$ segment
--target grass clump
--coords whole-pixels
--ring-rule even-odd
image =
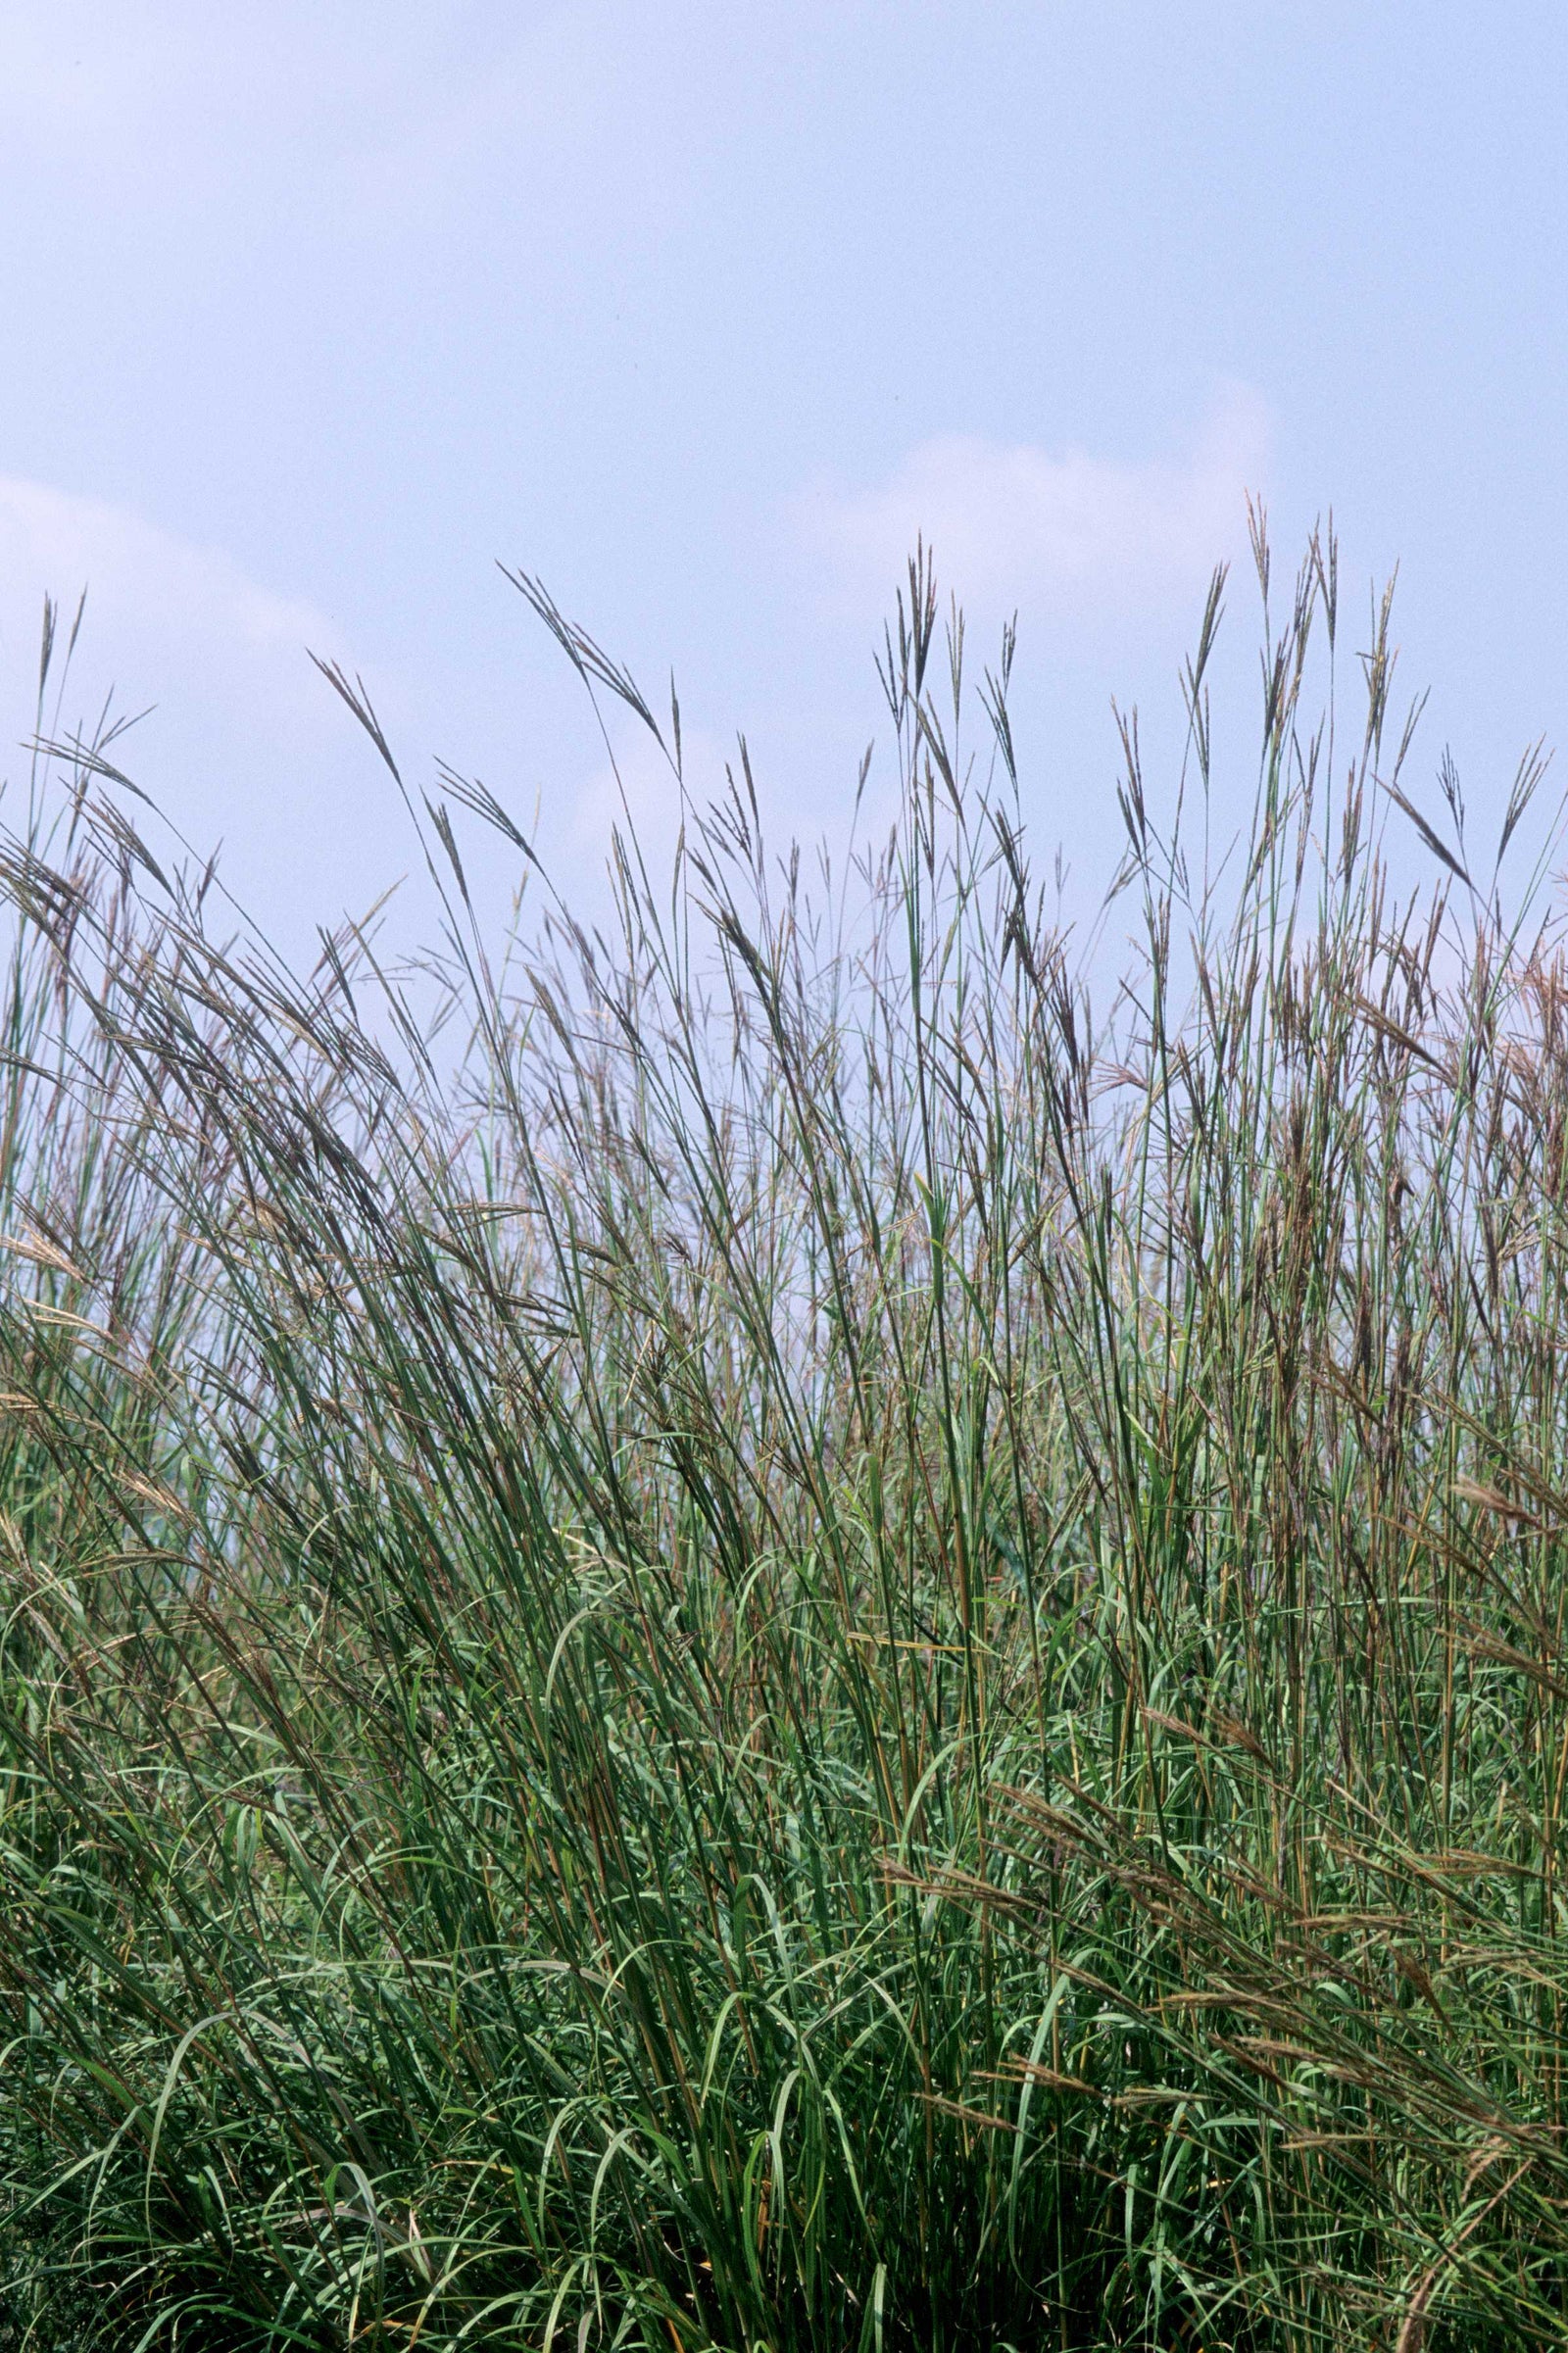
[[[1430,886],[1397,898],[1380,845],[1402,784],[1386,605],[1342,716],[1335,550],[1315,541],[1280,625],[1266,624],[1261,758],[1251,833],[1210,871],[1188,844],[1206,824],[1217,582],[1189,673],[1188,765],[1162,817],[1126,730],[1128,972],[1102,1017],[1027,866],[1013,797],[1007,647],[976,692],[919,562],[883,664],[903,800],[888,842],[816,884],[765,855],[748,768],[686,823],[671,884],[616,844],[614,923],[590,934],[558,904],[494,965],[468,904],[459,821],[523,841],[485,791],[452,776],[423,820],[450,925],[417,989],[346,931],[304,981],[212,916],[211,878],[165,871],[129,820],[104,748],[72,747],[59,823],[38,816],[9,845],[0,1351],[0,2275],[13,2340],[40,2346],[675,2348],[675,2353],[1013,2348],[1515,2348],[1562,2342],[1568,2271],[1565,2040],[1568,971],[1529,885],[1509,904],[1468,846],[1452,774]],[[522,580],[587,684],[660,728],[629,678]],[[1540,776],[1526,764],[1496,862]]]

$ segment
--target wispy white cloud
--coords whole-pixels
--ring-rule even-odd
[[[343,905],[365,907],[399,875],[419,870],[413,835],[371,749],[307,656],[341,651],[340,631],[319,608],[258,583],[223,550],[196,545],[121,506],[27,479],[0,477],[0,778],[25,764],[6,753],[31,732],[42,600],[50,594],[70,617],[81,588],[88,590],[81,644],[61,715],[62,733],[93,728],[106,700],[117,712],[152,711],[116,746],[115,758],[203,855],[224,835],[233,843],[221,869],[239,896],[283,943],[298,949]],[[615,758],[545,796],[544,840],[550,866],[594,901],[615,828],[634,833],[655,879],[668,874],[682,819],[681,790],[663,754],[641,726],[617,725]],[[428,712],[412,683],[393,676],[377,682],[377,704],[416,782]],[[688,726],[682,746],[688,792],[703,803],[722,790],[726,752],[715,735]],[[495,912],[516,880],[510,857],[491,858],[500,880],[481,894]],[[492,842],[475,832],[469,879],[485,878]]]
[[[215,10],[204,0],[142,0],[132,16],[116,0],[17,0],[0,13],[0,181],[70,153],[96,197],[196,234],[189,212],[264,203],[270,221],[306,211],[330,239],[349,229],[372,250],[461,223],[471,241],[475,220],[514,219],[543,250],[584,229],[644,243],[683,208],[692,176],[681,121],[669,117],[684,88],[668,24],[611,0],[530,0],[525,8],[472,0],[460,7],[416,0],[379,12],[372,40],[353,0],[270,0],[266,10]]]
[[[24,478],[0,477],[0,776],[19,773],[21,745],[32,727],[41,608],[48,594],[71,613],[82,589],[88,593],[80,643],[59,713],[63,732],[94,727],[106,703],[122,716],[153,709],[118,748],[116,756],[202,854],[231,833],[239,856],[224,871],[269,924],[288,933],[295,909],[306,922],[332,914],[342,897],[369,898],[409,862],[374,757],[308,658],[308,649],[331,656],[339,633],[319,609],[256,582],[225,551],[194,544],[119,505]],[[332,902],[305,906],[302,898],[323,871],[332,876]]]
[[[848,491],[820,484],[794,503],[793,523],[803,547],[827,564],[841,592],[886,596],[920,535],[934,550],[943,579],[964,599],[1028,605],[1093,621],[1134,615],[1189,590],[1236,549],[1245,530],[1245,492],[1261,488],[1268,455],[1268,417],[1261,399],[1247,386],[1227,386],[1183,455],[1139,463],[1106,460],[1087,452],[948,434],[922,443],[879,486]]]
[[[633,837],[655,881],[668,873],[685,814],[681,784],[664,753],[644,728],[619,727],[613,766],[607,761],[594,769],[573,792],[561,847],[573,868],[595,877],[609,853],[613,831]],[[703,808],[723,795],[726,760],[733,757],[714,733],[689,726],[683,731],[682,767],[687,807]]]
[[[127,508],[24,478],[0,476],[0,594],[8,624],[23,596],[69,595],[81,585],[89,588],[95,620],[124,643],[127,634],[151,649],[165,649],[158,665],[165,668],[171,651],[181,660],[193,641],[218,642],[254,657],[284,647],[296,653],[304,642],[326,643],[332,631],[326,618],[308,603],[276,595],[256,583],[222,551],[195,545],[144,519]]]

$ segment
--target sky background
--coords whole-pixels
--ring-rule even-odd
[[[569,889],[591,888],[616,804],[602,743],[564,662],[495,564],[528,567],[662,700],[672,668],[700,786],[745,728],[775,835],[839,824],[881,711],[871,660],[907,546],[923,528],[985,654],[1018,609],[1017,725],[1036,847],[1064,846],[1087,905],[1116,855],[1114,697],[1139,705],[1156,757],[1174,733],[1179,668],[1213,563],[1245,550],[1244,490],[1266,497],[1282,566],[1330,506],[1341,532],[1348,638],[1361,645],[1371,586],[1398,562],[1402,681],[1433,689],[1412,773],[1423,786],[1450,744],[1479,825],[1501,809],[1521,748],[1568,722],[1568,14],[1558,6],[1184,0],[1184,6],[665,0],[269,0],[247,10],[151,0],[0,1],[0,767],[23,774],[42,593],[90,599],[64,720],[155,707],[121,747],[123,763],[204,850],[221,836],[228,882],[290,948],[409,870],[409,833],[370,752],[306,659],[307,646],[363,673],[416,783],[439,756],[486,780],[538,837]],[[1221,682],[1245,721],[1255,712],[1255,598],[1238,573]],[[635,751],[626,774],[641,816],[659,832],[670,788]],[[1239,811],[1252,781],[1239,751],[1219,781]],[[499,845],[474,847],[497,892],[511,876]]]

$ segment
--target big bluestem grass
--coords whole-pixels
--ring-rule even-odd
[[[1333,541],[1317,541],[1267,642],[1252,825],[1213,872],[1187,846],[1208,795],[1217,582],[1189,671],[1186,769],[1156,792],[1126,730],[1125,970],[1101,1010],[1030,874],[1016,814],[1005,650],[976,687],[919,561],[884,654],[902,813],[884,844],[808,886],[799,857],[770,859],[744,760],[718,806],[688,809],[673,878],[616,843],[613,921],[589,933],[559,904],[495,961],[470,908],[459,829],[484,819],[521,866],[529,850],[487,793],[455,777],[418,814],[449,926],[418,996],[347,930],[303,980],[215,916],[211,879],[159,863],[102,744],[51,752],[64,782],[9,843],[0,1339],[0,2276],[15,2342],[54,2346],[652,2348],[722,2353],[1130,2347],[1472,2349],[1560,2345],[1568,2324],[1567,1844],[1568,980],[1538,875],[1509,895],[1462,832],[1462,801],[1421,813],[1391,707],[1389,610],[1346,662]],[[519,578],[593,695],[618,698],[681,759],[629,678]],[[1396,895],[1382,841],[1413,818],[1433,879]],[[1540,774],[1527,762],[1501,830],[1515,836]]]

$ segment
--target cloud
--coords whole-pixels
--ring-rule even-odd
[[[361,668],[360,651],[320,608],[259,583],[223,549],[194,544],[122,506],[29,479],[0,476],[0,780],[24,775],[34,722],[41,609],[46,594],[62,609],[45,732],[92,735],[103,711],[147,714],[116,742],[113,759],[202,856],[222,841],[221,874],[238,899],[286,951],[314,955],[315,925],[366,907],[404,875],[397,934],[409,944],[434,921],[413,831],[374,751],[308,658],[311,650]],[[615,724],[616,759],[543,798],[545,862],[572,890],[600,894],[612,827],[632,825],[655,876],[667,876],[681,822],[680,790],[661,751],[640,726]],[[440,725],[430,680],[366,664],[373,700],[415,790],[439,790],[426,759]],[[489,915],[506,910],[517,862],[480,828],[464,825],[466,866]],[[689,791],[702,803],[722,789],[725,752],[715,737],[690,726],[683,742]],[[82,587],[87,590],[84,623],[57,717],[53,709],[65,636]],[[533,833],[525,794],[508,788],[502,795]],[[511,749],[504,739],[492,748],[503,770]]]
[[[643,247],[688,205],[692,171],[680,109],[692,110],[665,21],[612,0],[531,0],[523,10],[500,0],[410,0],[378,13],[373,41],[352,0],[270,0],[266,10],[215,10],[204,0],[142,0],[132,16],[118,0],[15,0],[0,12],[0,176],[32,175],[69,153],[74,184],[199,236],[208,212],[262,205],[274,237],[281,220],[372,245],[460,228],[468,245],[477,220],[509,219],[526,228],[537,268],[564,237],[575,252],[585,225]],[[512,236],[508,263],[514,269],[524,249]]]
[[[18,477],[0,477],[0,593],[9,622],[17,599],[24,590],[64,595],[89,585],[94,613],[122,641],[127,633],[152,650],[219,640],[257,654],[330,637],[330,624],[312,605],[272,594],[257,584],[222,551],[200,547],[146,521],[129,509]]]
[[[309,938],[316,918],[333,919],[344,899],[368,900],[409,864],[408,845],[390,807],[391,781],[377,772],[373,754],[309,660],[307,649],[333,655],[339,634],[318,607],[260,585],[223,550],[193,544],[119,505],[24,478],[0,477],[0,776],[20,774],[26,761],[18,748],[33,731],[42,599],[53,595],[69,621],[82,588],[88,592],[80,640],[56,715],[52,698],[45,724],[66,733],[92,731],[106,704],[122,716],[152,711],[119,741],[115,758],[203,854],[227,836],[224,873],[270,928],[291,942]],[[318,897],[323,876],[330,876],[331,902]]]
[[[681,787],[664,753],[642,726],[617,726],[614,762],[598,765],[572,793],[561,846],[570,870],[595,878],[609,855],[612,832],[633,836],[656,882],[668,875],[685,814]],[[725,766],[735,754],[709,730],[687,726],[683,731],[682,763],[687,805],[699,811],[725,796]]]
[[[799,544],[829,565],[840,590],[857,599],[870,592],[884,599],[921,535],[934,551],[942,577],[962,599],[1022,605],[1091,620],[1116,619],[1165,605],[1205,579],[1216,562],[1235,553],[1245,530],[1245,491],[1261,487],[1268,448],[1268,417],[1261,399],[1247,386],[1231,385],[1217,400],[1184,456],[1131,465],[1088,453],[948,434],[917,445],[888,480],[869,490],[844,492],[820,485],[794,503],[793,521]]]

